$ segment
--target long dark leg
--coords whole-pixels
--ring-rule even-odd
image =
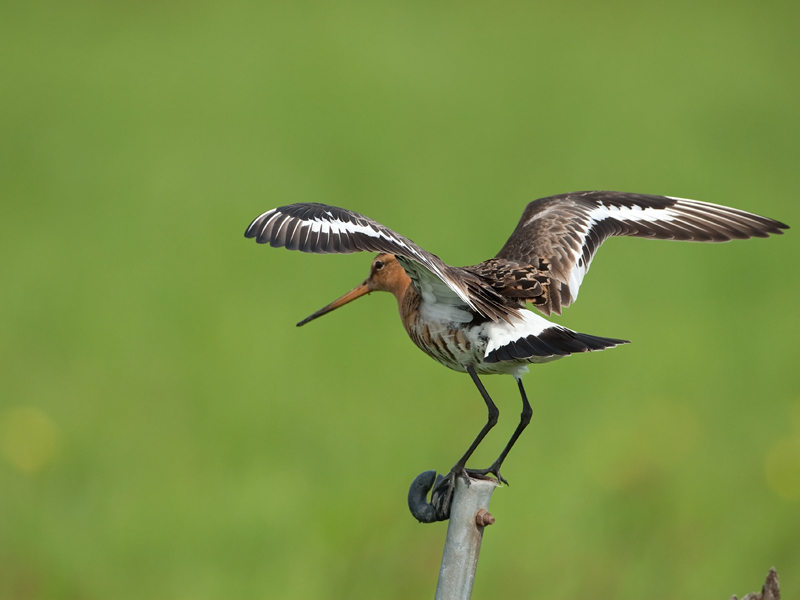
[[[521,415],[521,419],[514,433],[499,457],[492,465],[489,469],[483,470],[486,472],[477,472],[477,474],[485,474],[489,473],[493,474],[501,481],[508,483],[500,476],[499,469],[503,462],[522,432],[530,422],[532,415],[532,409],[525,392],[521,379],[517,379],[517,381],[523,403],[523,409]]]
[[[436,508],[439,520],[443,520],[449,517],[450,504],[455,486],[455,478],[460,475],[467,477],[473,472],[465,468],[466,463],[489,431],[496,425],[499,415],[499,411],[486,390],[473,367],[469,366],[467,370],[480,392],[486,404],[488,411],[488,418],[486,423],[465,453],[456,463],[448,475],[440,479],[434,487],[431,502]]]
[[[452,470],[463,470],[467,461],[487,434],[497,423],[499,415],[499,411],[483,385],[473,367],[469,366],[467,370],[480,392],[485,402],[488,409],[488,420],[468,449],[462,457],[458,461]]]

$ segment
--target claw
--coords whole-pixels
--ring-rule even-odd
[[[499,465],[494,464],[490,467],[485,469],[465,469],[467,476],[478,479],[490,479],[487,475],[492,475],[502,484],[509,485],[506,479],[501,476],[499,469]]]
[[[446,476],[440,475],[437,478],[437,482],[433,489],[431,497],[431,502],[437,510],[437,514],[440,518],[437,520],[445,520],[449,518],[451,504],[454,491],[457,472],[453,468]]]
[[[408,495],[408,503],[411,514],[421,523],[432,523],[449,519],[453,495],[457,476],[463,477],[469,486],[471,479],[495,480],[508,486],[508,483],[499,472],[499,465],[494,464],[486,469],[467,469],[462,465],[456,464],[447,475],[437,474],[432,470],[421,473],[415,478],[410,487]],[[426,499],[429,492],[431,493],[430,502]],[[493,479],[487,475],[494,475]]]

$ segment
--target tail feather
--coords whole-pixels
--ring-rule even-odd
[[[587,334],[578,333],[562,327],[554,326],[545,329],[538,334],[521,337],[488,353],[484,359],[485,363],[493,363],[538,358],[561,357],[576,353],[602,350],[631,342],[625,340],[600,337]]]

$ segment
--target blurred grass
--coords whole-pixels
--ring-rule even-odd
[[[5,3],[0,6],[0,490],[0,598],[414,598],[432,595],[446,526],[418,526],[406,512],[406,485],[424,468],[448,469],[486,418],[472,383],[425,358],[406,338],[389,295],[372,297],[299,331],[293,324],[364,278],[369,256],[310,256],[258,247],[241,238],[248,221],[269,207],[314,200],[361,210],[455,264],[474,264],[498,251],[528,200],[576,189],[611,189],[676,195],[723,203],[799,225],[798,6],[781,2],[373,3],[352,0],[338,3]],[[785,237],[713,246],[612,239],[601,251],[575,305],[558,321],[582,332],[633,339],[630,346],[532,369],[526,381],[536,416],[503,471],[513,486],[498,491],[492,505],[499,522],[485,541],[474,597],[723,598],[755,590],[774,564],[790,599],[800,590],[800,389],[797,299],[800,246],[793,229]],[[474,463],[492,460],[515,425],[519,402],[511,379],[486,380],[504,415]]]

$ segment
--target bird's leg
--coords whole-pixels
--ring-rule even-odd
[[[499,471],[502,464],[514,444],[522,432],[530,422],[532,415],[532,409],[525,392],[521,379],[517,378],[518,385],[521,395],[523,403],[523,409],[521,415],[521,419],[514,433],[499,457],[488,469],[476,470],[466,470],[471,475],[482,475],[493,474],[499,480],[507,484],[504,478],[501,476]]]
[[[469,366],[467,370],[480,392],[486,404],[488,411],[488,418],[486,423],[465,453],[457,462],[451,471],[463,476],[466,463],[492,427],[496,425],[499,415],[499,411],[483,385],[473,367]]]
[[[465,469],[466,463],[489,431],[498,422],[499,411],[480,380],[473,366],[468,366],[467,370],[480,392],[486,404],[488,411],[488,420],[475,439],[465,453],[457,462],[451,470],[434,488],[434,495],[431,500],[436,503],[438,497],[444,494],[441,503],[443,514],[449,514],[449,506],[455,486],[455,478],[460,475],[467,477],[471,475],[485,475],[485,473]],[[494,473],[490,467],[486,472],[491,472],[498,477],[500,473]]]

